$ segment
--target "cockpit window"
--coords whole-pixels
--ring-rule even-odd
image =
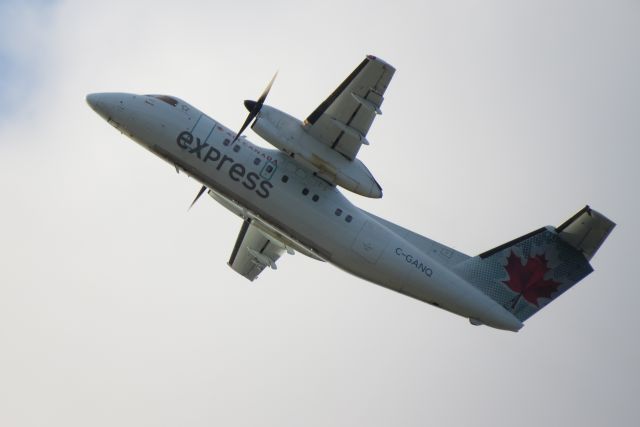
[[[175,107],[176,105],[177,107],[178,102],[177,100],[169,96],[165,95],[148,95],[150,96],[160,100]]]

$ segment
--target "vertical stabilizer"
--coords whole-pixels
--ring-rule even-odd
[[[457,273],[514,314],[521,322],[527,319],[593,271],[589,261],[614,227],[614,223],[602,215],[587,206],[562,225],[556,228],[550,226],[539,229],[460,263],[454,269]]]

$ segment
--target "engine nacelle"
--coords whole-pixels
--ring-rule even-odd
[[[364,164],[358,159],[350,160],[311,136],[303,128],[303,122],[279,110],[264,104],[251,127],[255,132],[272,145],[292,156],[298,163],[329,183],[340,186],[357,194],[372,198],[382,198],[382,189]]]

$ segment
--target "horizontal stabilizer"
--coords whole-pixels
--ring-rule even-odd
[[[593,210],[589,206],[585,206],[582,210],[560,226],[556,230],[560,238],[576,249],[582,252],[589,261],[616,225],[603,215]]]

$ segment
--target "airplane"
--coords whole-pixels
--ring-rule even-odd
[[[303,121],[264,103],[276,75],[256,101],[246,100],[244,104],[249,113],[237,134],[188,103],[174,96],[121,93],[93,93],[86,96],[89,106],[117,130],[202,184],[191,206],[205,193],[242,219],[242,223],[228,263],[231,268],[252,282],[266,269],[277,269],[276,263],[282,255],[298,252],[319,261],[326,261],[355,276],[469,319],[470,323],[516,332],[522,328],[527,319],[593,271],[589,262],[615,226],[609,219],[587,206],[558,227],[546,226],[476,256],[467,255],[357,207],[343,194],[345,190],[368,198],[382,198],[382,188],[357,155],[362,145],[369,145],[367,134],[376,116],[380,115],[385,92],[396,69],[380,58],[368,54],[350,75]],[[265,149],[250,142],[242,133],[249,126],[276,149]]]

